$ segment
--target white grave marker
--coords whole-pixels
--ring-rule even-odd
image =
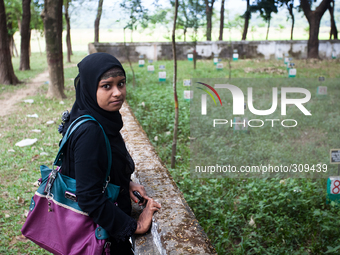
[[[160,82],[165,81],[166,81],[166,73],[164,70],[163,72],[159,72],[159,80]]]
[[[193,91],[189,90],[185,90],[184,93],[184,98],[185,100],[189,100],[193,99]]]
[[[218,70],[222,70],[223,68],[223,63],[217,63],[216,68]]]
[[[139,60],[139,67],[144,67],[145,63],[145,60],[141,59],[143,60]]]
[[[327,86],[318,86],[317,89],[317,95],[326,96],[327,94]]]
[[[149,73],[150,72],[154,72],[155,69],[153,65],[148,65],[147,69]]]
[[[193,53],[192,55],[191,53],[187,55],[187,57],[189,61],[193,61]]]

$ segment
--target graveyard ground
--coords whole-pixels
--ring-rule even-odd
[[[211,60],[202,60],[197,62],[197,69],[193,70],[192,61],[179,61],[178,66],[179,128],[176,169],[170,169],[171,173],[193,211],[220,254],[324,254],[336,254],[340,249],[340,213],[335,203],[326,204],[326,180],[295,179],[191,179],[189,170],[190,164],[189,138],[190,134],[189,103],[183,99],[183,93],[187,88],[183,86],[183,79],[196,78],[225,78],[229,76],[226,60],[222,60],[224,67],[224,71],[217,71]],[[70,110],[74,100],[73,78],[77,75],[77,67],[65,68],[65,91],[68,98],[63,101],[45,98],[48,84],[44,84],[39,87],[35,94],[24,99],[34,99],[33,103],[18,102],[11,114],[1,117],[0,130],[0,167],[1,171],[0,188],[0,254],[45,254],[42,250],[21,236],[20,230],[27,213],[29,202],[36,188],[35,183],[39,176],[39,165],[45,164],[50,166],[57,151],[60,137],[57,131],[61,113],[66,109]],[[132,87],[132,75],[128,63],[124,64],[128,78],[128,95],[127,100],[162,160],[170,168],[170,160],[174,112],[172,77],[173,70],[172,61],[157,61],[154,66],[165,64],[168,80],[159,84],[157,67],[155,73],[148,73],[145,68],[139,68],[137,63],[133,64],[136,75],[136,88]],[[281,60],[240,60],[231,64],[231,77],[254,78],[279,77],[287,77],[286,67]],[[340,79],[340,60],[294,60],[297,70],[297,78],[317,78],[321,76]],[[13,60],[17,76],[26,82],[45,70],[45,57],[33,54],[32,63],[33,71],[27,72],[18,71],[18,59]],[[6,100],[9,95],[25,88],[26,84],[13,87],[1,85],[0,100]],[[14,146],[17,142],[27,138],[38,138],[37,142],[31,146],[23,147]],[[318,129],[311,135],[304,135],[304,144],[308,147],[318,134]],[[339,118],[336,114],[334,118],[334,128],[328,132],[339,133]],[[73,63],[77,63],[86,53],[80,53],[73,57]],[[333,142],[339,145],[339,138],[335,138]],[[37,113],[37,118],[26,117]],[[338,114],[340,108],[336,108],[333,113]],[[248,139],[240,134],[239,139]]]

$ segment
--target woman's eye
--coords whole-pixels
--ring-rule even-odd
[[[110,85],[106,84],[102,86],[102,87],[106,89],[110,88]]]
[[[125,82],[122,82],[118,84],[118,86],[123,87],[125,84]]]

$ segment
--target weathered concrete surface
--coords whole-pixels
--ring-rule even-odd
[[[136,165],[136,170],[133,176],[133,180],[144,185],[148,195],[161,204],[162,208],[154,214],[151,231],[144,235],[139,235],[135,237],[135,248],[136,254],[168,254],[172,255],[183,254],[216,254],[215,250],[187,204],[182,194],[173,180],[170,174],[157,155],[146,134],[136,119],[128,105],[125,103],[120,111],[123,117],[124,126],[121,132],[127,147]],[[139,206],[134,205],[135,218],[140,210]]]
[[[210,59],[214,57],[214,54],[218,54],[220,58],[232,58],[233,50],[237,50],[239,55],[239,59],[250,58],[264,58],[266,59],[275,58],[282,53],[282,55],[289,54],[289,56],[299,59],[307,58],[307,40],[286,41],[282,40],[283,41],[234,41],[230,42],[224,41],[213,41],[197,42],[196,48],[199,59]],[[146,59],[159,60],[173,60],[171,42],[152,42],[148,43],[127,43],[126,45],[129,49],[130,61],[138,61],[138,57],[143,54]],[[123,43],[91,43],[89,46],[89,52],[93,52],[94,47],[99,52],[106,52],[115,56],[121,61],[127,61],[125,47]],[[325,59],[331,59],[333,52],[337,58],[340,58],[340,40],[319,40],[319,57]],[[179,60],[183,60],[187,58],[187,54],[193,51],[194,46],[192,42],[176,42],[177,57]]]

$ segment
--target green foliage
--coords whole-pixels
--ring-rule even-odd
[[[181,100],[185,86],[177,86],[179,98],[179,136],[176,169],[170,169],[171,174],[181,190],[200,223],[220,254],[335,254],[339,251],[340,235],[340,212],[335,204],[326,205],[326,180],[296,179],[194,179],[190,178],[190,152],[189,147],[190,141],[189,102]],[[159,155],[169,168],[170,162],[172,135],[168,133],[173,131],[174,113],[174,107],[172,85],[172,67],[170,61],[161,61],[166,64],[168,81],[164,83],[157,82],[157,74],[147,73],[145,69],[136,69],[137,87],[128,91],[128,102]],[[226,73],[215,71],[212,61],[197,61],[197,70],[192,70],[187,61],[178,61],[178,83],[181,84],[182,80],[193,77],[198,78],[211,78],[226,77]],[[329,72],[327,77],[337,69],[339,64],[334,62],[330,65],[326,62],[320,63],[314,67],[298,61],[300,77],[317,77],[319,73]],[[264,74],[245,74],[242,69],[248,66],[278,66],[277,62],[258,61],[254,60],[244,61],[240,60],[236,63],[232,63],[232,77],[268,77]],[[333,70],[327,70],[331,65]],[[127,80],[131,79],[129,72]]]

